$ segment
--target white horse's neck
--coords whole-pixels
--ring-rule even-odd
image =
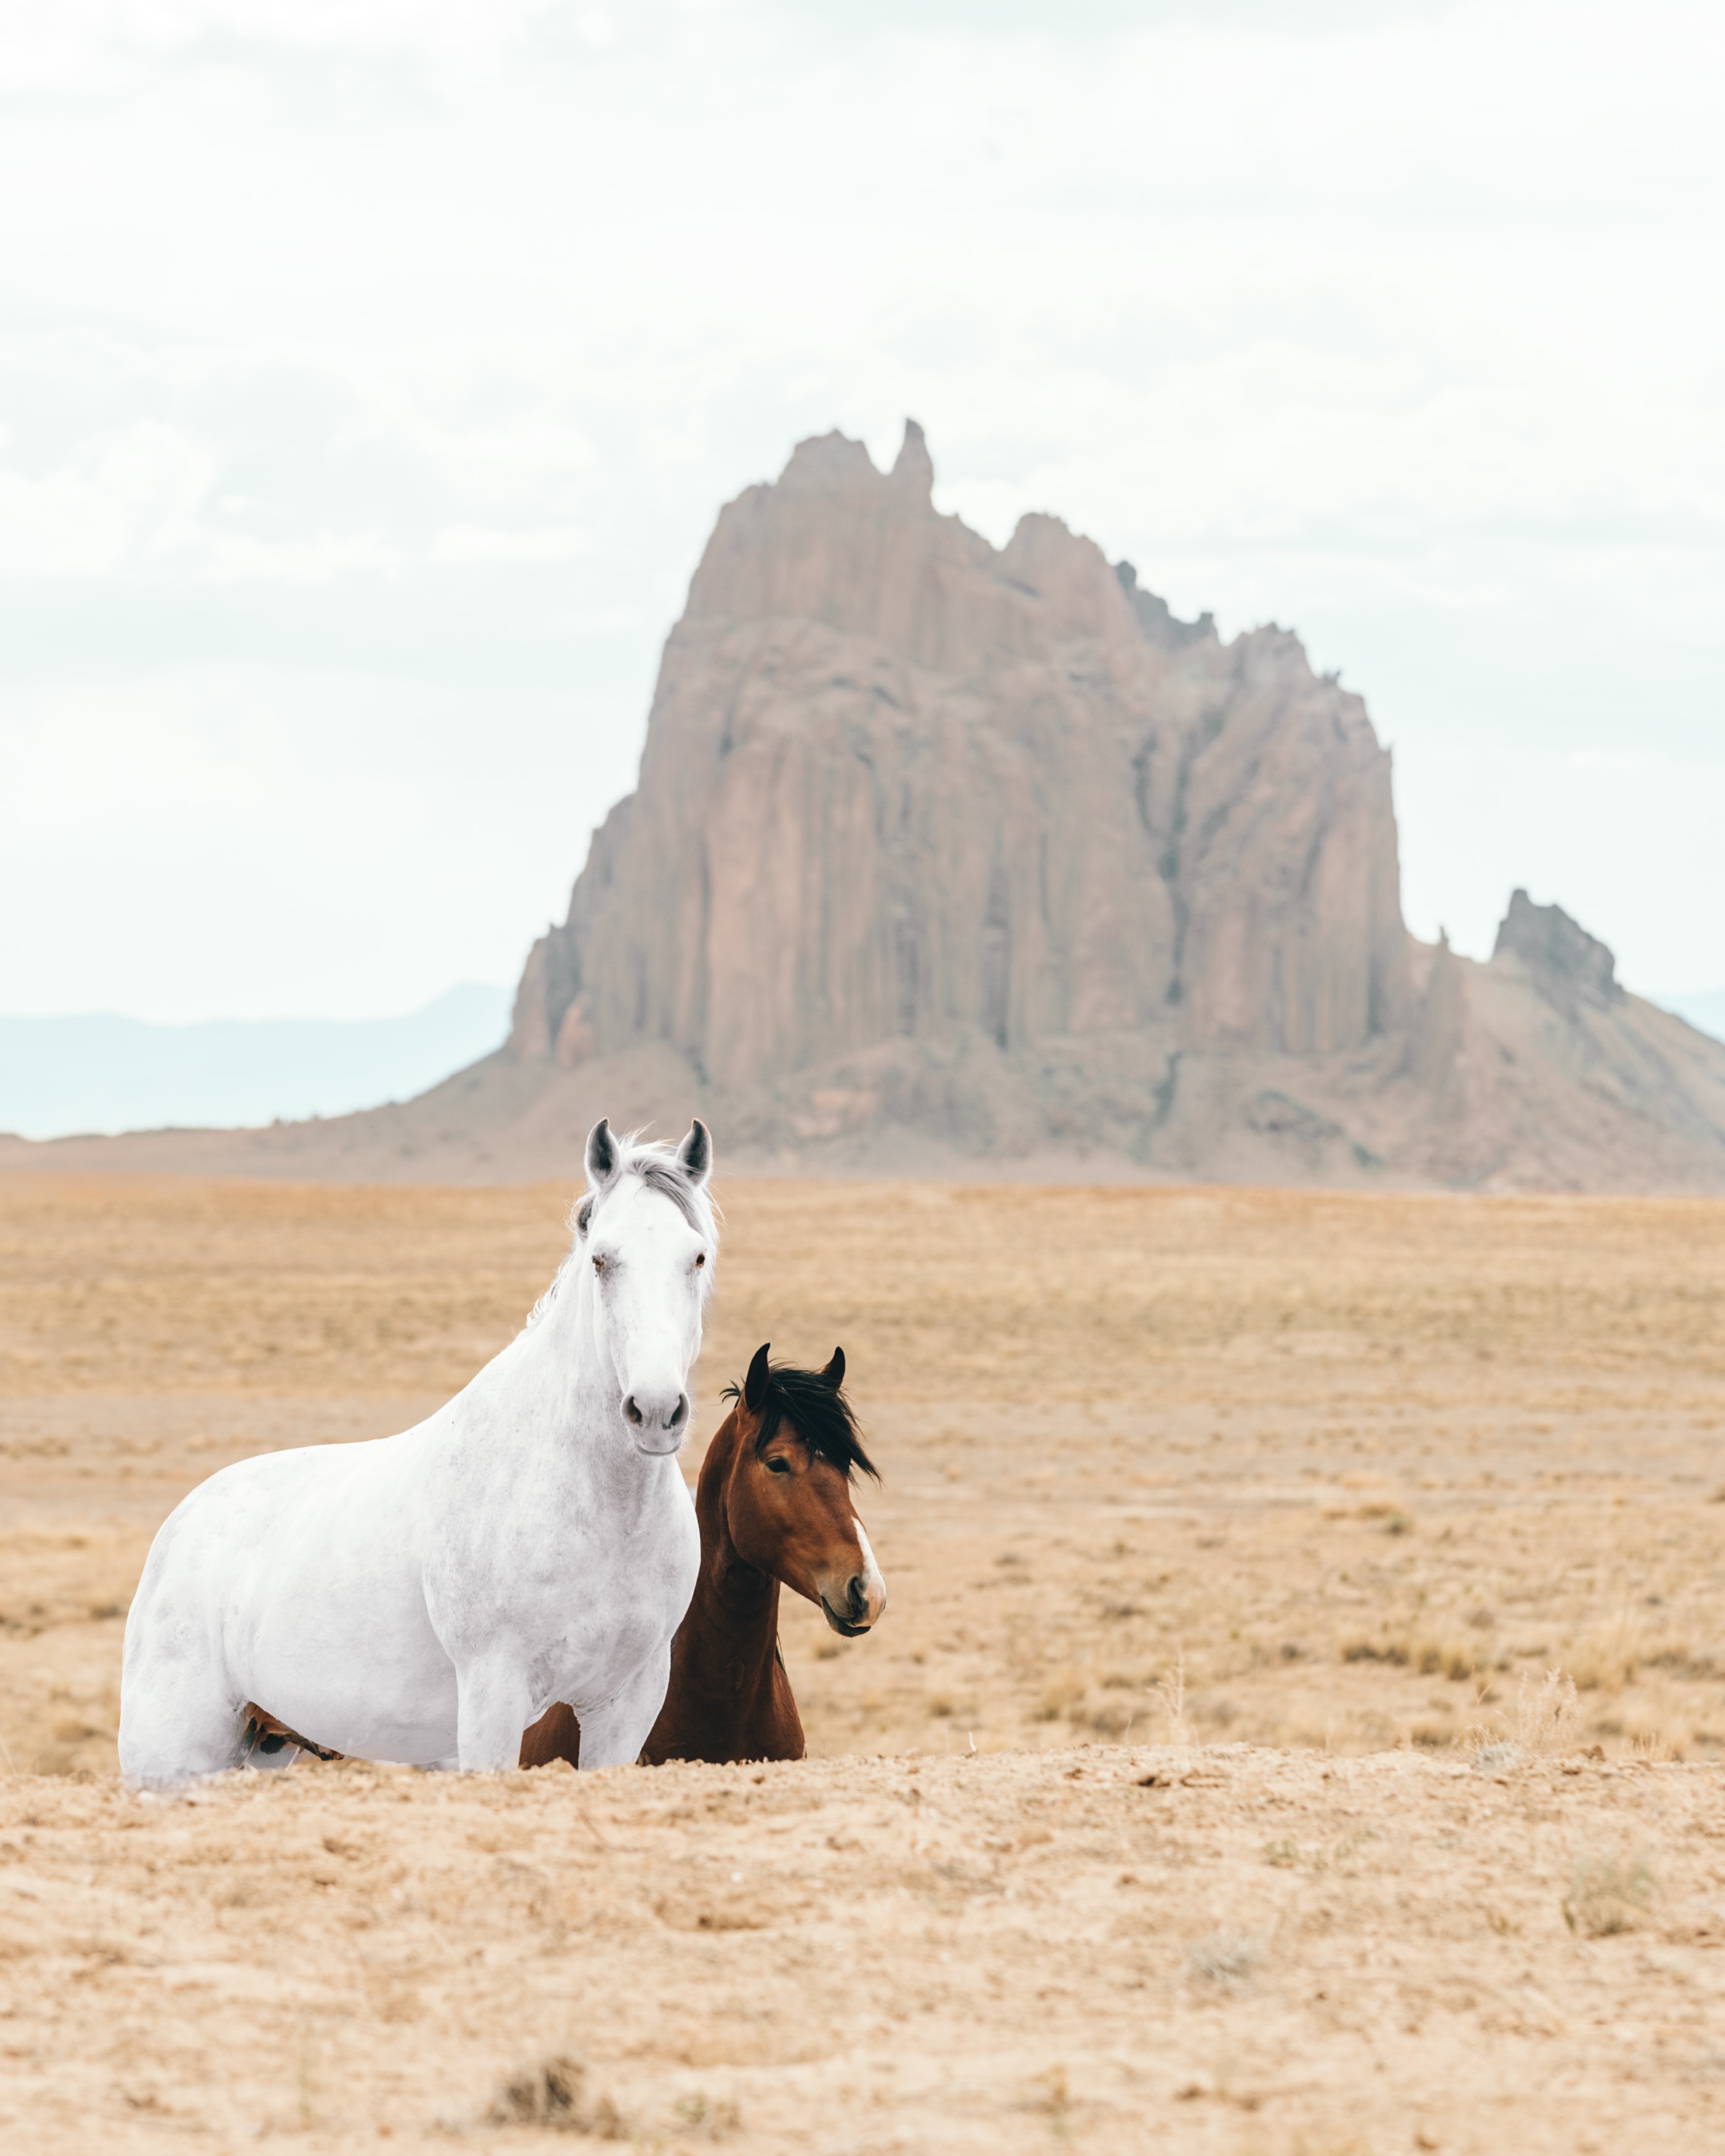
[[[560,1445],[598,1432],[618,1414],[615,1376],[606,1369],[592,1320],[592,1291],[574,1253],[566,1259],[547,1293],[516,1338],[475,1376],[460,1397],[494,1427],[498,1418],[528,1444]]]

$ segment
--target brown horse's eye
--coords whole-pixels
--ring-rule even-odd
[[[790,1472],[789,1462],[782,1456],[772,1456],[766,1462],[769,1472],[776,1476],[784,1476]]]

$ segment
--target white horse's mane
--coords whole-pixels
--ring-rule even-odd
[[[567,1221],[572,1243],[552,1280],[526,1317],[523,1330],[531,1330],[553,1301],[574,1258],[578,1240],[589,1227],[600,1201],[628,1173],[638,1174],[649,1188],[670,1199],[691,1225],[711,1240],[716,1240],[720,1212],[707,1188],[694,1182],[680,1163],[676,1147],[667,1142],[644,1140],[635,1132],[615,1138],[619,1153],[619,1170],[603,1191],[588,1190],[572,1204]]]

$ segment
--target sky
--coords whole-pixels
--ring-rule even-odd
[[[1058,512],[1189,614],[1211,608],[1224,635],[1273,619],[1361,694],[1394,756],[1409,925],[1483,957],[1516,883],[1610,942],[1629,985],[1656,997],[1725,986],[1725,11],[1712,5],[1255,0],[0,0],[0,1013],[119,1012],[158,1021],[404,1013],[461,979],[506,983],[567,896],[593,824],[634,780],[660,649],[721,502],[780,470],[796,439],[838,425],[890,463],[907,413],[928,429],[938,502],[1002,543],[1025,510]]]

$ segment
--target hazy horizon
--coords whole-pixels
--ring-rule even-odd
[[[592,828],[634,780],[660,648],[721,502],[780,470],[798,438],[839,425],[889,462],[907,412],[928,429],[938,502],[1000,542],[1025,510],[1060,514],[1188,615],[1212,609],[1224,635],[1276,619],[1360,693],[1394,754],[1409,926],[1482,957],[1517,884],[1611,944],[1627,986],[1666,1001],[1725,986],[1725,156],[1712,110],[1725,21],[1692,4],[1619,13],[1539,4],[902,5],[796,9],[767,0],[284,4],[280,0],[91,1],[0,23],[0,1011],[121,1010],[156,1022],[403,1009],[461,979],[513,982],[532,937],[562,912]]]
[[[470,982],[454,985],[418,1010],[360,1019],[281,1018],[159,1024],[113,1012],[24,1017],[0,1014],[0,1132],[39,1139],[173,1127],[240,1128],[345,1114],[418,1095],[503,1045],[513,989]]]

